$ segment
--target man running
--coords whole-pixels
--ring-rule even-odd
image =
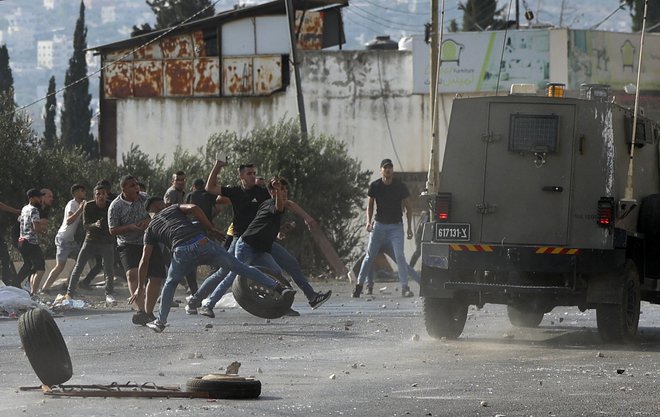
[[[144,290],[144,285],[151,260],[152,251],[160,242],[171,248],[172,258],[167,277],[161,293],[161,301],[158,319],[148,323],[147,326],[157,332],[162,332],[167,325],[167,319],[177,285],[188,272],[200,265],[219,265],[223,267],[212,275],[223,274],[224,268],[254,280],[274,290],[283,297],[292,298],[295,294],[294,290],[283,285],[254,268],[241,263],[232,256],[219,244],[209,239],[208,235],[219,237],[225,237],[210,221],[199,207],[191,204],[174,204],[167,207],[163,200],[157,197],[151,197],[145,202],[145,207],[152,219],[144,234],[144,245],[139,267],[139,284],[137,290],[133,292],[129,302],[140,299]],[[186,216],[193,215],[199,221],[195,224]],[[200,225],[207,229],[206,234]]]

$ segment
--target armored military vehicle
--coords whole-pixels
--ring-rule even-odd
[[[612,102],[600,88],[588,89],[585,98],[550,97],[546,95],[516,95],[454,99],[437,193],[430,198],[431,221],[424,226],[422,245],[421,295],[424,299],[424,317],[428,333],[434,337],[456,338],[463,332],[469,305],[482,306],[487,303],[506,304],[510,322],[515,326],[536,327],[555,306],[576,306],[581,310],[596,309],[598,331],[604,341],[625,342],[637,334],[641,300],[660,304],[660,214],[659,155],[660,125],[647,118],[638,116],[633,142],[633,111]]]

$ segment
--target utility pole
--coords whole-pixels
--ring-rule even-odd
[[[305,109],[299,68],[299,60],[297,52],[297,39],[295,29],[295,10],[293,6],[293,0],[285,0],[286,10],[288,21],[291,49],[291,59],[294,69],[294,75],[296,86],[298,110],[299,116],[300,126],[303,137],[307,138],[307,129]]]
[[[429,103],[430,111],[430,121],[431,143],[429,162],[429,167],[426,185],[426,193],[434,195],[437,191],[437,186],[436,181],[438,176],[437,145],[438,142],[437,113],[438,75],[440,58],[439,51],[439,37],[438,0],[431,0],[430,55],[430,69],[429,73],[430,95]]]

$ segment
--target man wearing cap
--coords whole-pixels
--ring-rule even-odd
[[[407,223],[407,238],[411,240],[413,236],[412,225],[412,212],[408,189],[404,183],[394,177],[393,162],[389,159],[383,159],[380,165],[381,178],[371,183],[368,192],[367,218],[366,229],[369,234],[369,240],[365,257],[362,263],[358,277],[358,281],[352,296],[359,299],[375,258],[384,246],[389,243],[393,247],[403,297],[410,297],[414,296],[408,285],[408,265],[404,255],[404,233],[402,219],[402,206],[405,206]],[[374,202],[376,206],[375,223],[374,220]]]
[[[175,292],[176,286],[186,273],[202,264],[218,265],[223,267],[213,274],[223,274],[222,270],[227,269],[254,280],[267,287],[272,288],[282,296],[287,298],[295,296],[295,291],[262,273],[258,269],[245,265],[232,256],[219,244],[209,239],[209,235],[221,238],[225,237],[211,222],[200,208],[191,204],[174,204],[167,207],[163,200],[157,197],[149,197],[144,206],[152,218],[144,234],[144,246],[139,266],[139,284],[137,290],[133,292],[129,301],[141,298],[153,250],[160,242],[170,247],[172,259],[161,295],[161,301],[158,319],[148,323],[147,326],[157,332],[161,332],[165,329],[170,308]],[[186,216],[193,215],[199,221],[195,224]]]
[[[17,282],[20,283],[25,279],[29,277],[30,293],[35,294],[39,287],[40,282],[45,271],[45,262],[43,253],[39,245],[38,233],[44,233],[47,229],[47,220],[40,217],[39,208],[41,205],[42,192],[37,189],[33,188],[27,191],[28,204],[23,207],[19,216],[20,232],[18,242],[19,251],[23,257],[24,263],[18,274]]]

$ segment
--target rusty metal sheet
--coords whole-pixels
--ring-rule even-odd
[[[323,12],[318,11],[314,12],[306,11],[303,16],[303,11],[296,11],[296,28],[301,27],[298,35],[297,47],[302,50],[321,50],[323,43],[323,20]],[[300,24],[301,17],[303,19],[302,26]]]
[[[138,49],[134,53],[134,60],[151,60],[162,59],[163,55],[162,53],[160,44],[157,42],[153,42]]]
[[[184,34],[182,35],[170,36],[162,39],[160,43],[163,51],[163,58],[167,59],[170,58],[193,58],[194,54],[194,50],[192,38],[189,34]]]
[[[111,51],[104,55],[104,62],[111,62],[119,60],[126,61],[133,61],[133,56],[131,49],[123,49],[121,50]]]
[[[279,90],[282,88],[282,55],[274,55],[272,56],[256,56],[253,58],[254,76],[255,84],[254,91],[255,95],[267,95]]]
[[[240,96],[253,94],[253,57],[223,57],[222,75],[223,95],[228,96]]]
[[[104,98],[120,98],[131,97],[133,94],[133,62],[119,61],[104,68],[103,77]]]
[[[135,61],[133,65],[133,92],[135,97],[153,97],[162,96],[163,92],[163,61]]]
[[[220,93],[220,62],[219,58],[200,58],[193,61],[194,78],[193,91],[193,96],[218,96]]]
[[[196,31],[192,33],[193,51],[195,57],[206,57],[206,43],[204,39],[204,35],[202,31]]]
[[[190,59],[180,59],[178,60],[166,60],[164,66],[164,96],[192,96],[193,74],[193,61]]]

